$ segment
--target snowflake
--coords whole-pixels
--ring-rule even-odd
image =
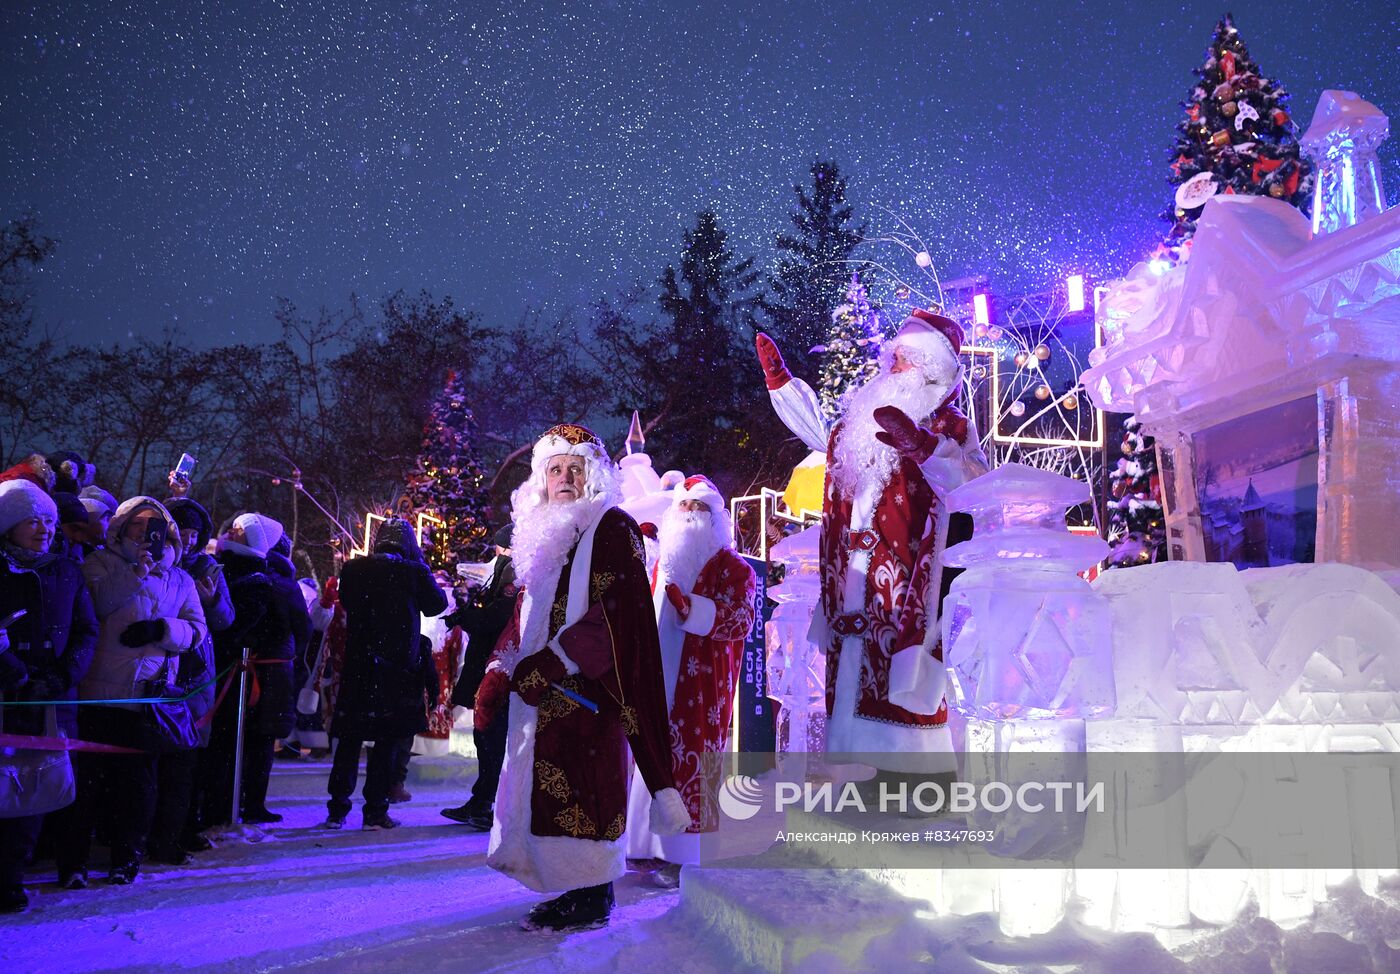
[[[692,656],[687,660],[687,675],[694,677],[696,675],[699,669],[699,662],[697,658]]]

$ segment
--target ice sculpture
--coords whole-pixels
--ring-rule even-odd
[[[638,414],[634,411],[626,442],[626,454],[619,462],[622,478],[623,502],[620,506],[639,523],[650,522],[659,524],[662,516],[674,497],[667,486],[653,468],[651,458],[644,451],[645,441]]]
[[[1065,524],[1065,510],[1089,499],[1088,485],[1042,470],[1010,462],[948,494],[949,509],[973,515],[974,537],[947,550],[944,563],[967,569],[953,583],[942,613],[944,658],[957,699],[952,704],[970,719],[995,721],[1016,718],[1086,717],[1111,711],[1115,702],[1110,641],[1111,625],[1105,603],[1076,572],[1095,564],[1108,552],[1107,544],[1097,537],[1071,534]]]
[[[1377,148],[1388,136],[1388,119],[1381,111],[1352,91],[1327,90],[1322,93],[1310,126],[1299,142],[1317,169],[1312,209],[1312,226],[1314,234],[1325,234],[1346,228],[1384,212],[1386,201]]]
[[[806,638],[813,612],[819,599],[820,588],[818,549],[819,526],[813,525],[776,543],[770,553],[771,562],[785,567],[784,581],[768,590],[769,597],[778,603],[765,627],[768,695],[779,704],[778,729],[778,749],[780,754],[805,753],[815,756],[824,752],[825,701],[825,656]]]
[[[1197,439],[1210,428],[1305,399],[1316,401],[1319,444],[1316,560],[1343,562],[1381,570],[1400,568],[1400,438],[1400,339],[1400,207],[1381,212],[1353,226],[1315,237],[1306,216],[1272,197],[1217,196],[1207,203],[1199,220],[1190,261],[1157,277],[1141,272],[1109,291],[1100,309],[1117,340],[1094,352],[1082,378],[1088,396],[1104,411],[1135,413],[1159,444],[1170,557],[1177,561],[1205,561],[1204,527],[1197,497]],[[1350,131],[1354,148],[1378,133],[1378,114],[1320,110],[1319,145]]]

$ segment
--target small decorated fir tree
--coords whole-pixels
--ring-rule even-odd
[[[1122,456],[1110,474],[1109,539],[1112,549],[1107,559],[1107,567],[1126,567],[1166,560],[1166,539],[1160,480],[1156,460],[1154,438],[1141,432],[1140,423],[1135,416],[1126,420]]]
[[[878,309],[871,304],[865,287],[853,272],[845,295],[846,301],[833,310],[826,342],[821,348],[819,391],[820,403],[826,415],[833,419],[838,416],[841,398],[851,389],[859,386],[877,374],[879,353],[884,337],[884,320]]]
[[[1177,188],[1174,199],[1162,216],[1172,225],[1156,256],[1176,262],[1185,259],[1203,204],[1216,194],[1268,195],[1307,210],[1313,177],[1310,165],[1300,155],[1296,128],[1288,111],[1288,94],[1276,80],[1265,77],[1251,57],[1228,13],[1217,25],[1203,66],[1194,70],[1198,80],[1184,104],[1186,116],[1178,125],[1168,183]]]
[[[467,404],[464,383],[455,371],[450,372],[444,388],[435,399],[425,426],[421,450],[415,470],[409,477],[406,499],[414,514],[428,514],[440,520],[443,524],[430,524],[431,532],[424,531],[425,554],[433,567],[451,570],[458,561],[470,558],[487,533],[484,516],[487,497],[474,443],[475,420]]]

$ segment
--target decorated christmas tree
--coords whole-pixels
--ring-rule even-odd
[[[1125,424],[1125,436],[1122,446],[1122,456],[1110,474],[1109,527],[1108,537],[1112,548],[1107,560],[1108,567],[1126,567],[1166,560],[1166,540],[1159,474],[1156,461],[1154,439],[1142,432],[1137,417],[1129,417]]]
[[[819,397],[822,408],[828,417],[834,419],[838,414],[840,401],[847,391],[862,384],[878,372],[878,356],[884,337],[884,320],[878,309],[871,305],[865,286],[853,272],[845,294],[845,302],[833,310],[825,344],[820,349]]]
[[[1177,188],[1173,202],[1162,215],[1172,226],[1156,256],[1175,262],[1185,259],[1204,203],[1215,194],[1267,195],[1306,210],[1313,178],[1310,165],[1300,155],[1296,129],[1288,111],[1288,94],[1276,80],[1265,77],[1251,57],[1228,13],[1217,25],[1203,66],[1194,70],[1198,80],[1183,105],[1187,115],[1178,125],[1168,182]]]
[[[487,533],[484,517],[486,495],[483,475],[474,449],[475,420],[467,402],[463,381],[455,371],[449,373],[446,385],[434,400],[424,431],[422,446],[414,472],[409,477],[406,498],[414,516],[428,515],[443,523],[425,522],[433,530],[424,532],[425,554],[433,567],[451,570],[456,563],[475,555],[473,548],[481,544]]]

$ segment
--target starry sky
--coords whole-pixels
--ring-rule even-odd
[[[526,306],[574,306],[638,280],[653,284],[700,208],[715,208],[739,250],[770,264],[772,235],[785,229],[793,191],[816,156],[837,160],[850,179],[849,194],[876,233],[902,219],[923,236],[944,278],[985,273],[1002,291],[1036,289],[1072,270],[1111,278],[1147,254],[1160,234],[1172,130],[1224,2],[827,3],[636,0],[541,4],[490,0],[439,2],[4,2],[0,2],[0,219],[31,210],[60,247],[35,281],[39,318],[76,341],[108,342],[176,327],[198,344],[275,338],[274,300],[283,295],[306,309],[424,287],[509,326]],[[1283,81],[1304,126],[1323,88],[1352,89],[1400,119],[1400,5],[1390,0],[1234,0],[1235,23],[1265,74]],[[1400,190],[1399,135],[1382,152],[1391,201]]]

